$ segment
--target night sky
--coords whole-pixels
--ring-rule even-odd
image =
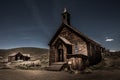
[[[28,47],[49,48],[48,43],[62,22],[61,19],[61,12],[62,14],[64,8],[67,8],[68,11],[71,15],[71,24],[81,32],[97,42],[101,43],[102,46],[108,48],[106,49],[115,50],[120,50],[120,4],[119,0],[0,0],[0,49],[6,49],[20,47]]]

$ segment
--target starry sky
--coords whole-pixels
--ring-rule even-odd
[[[67,8],[68,11],[71,15],[71,24],[81,32],[102,45],[104,47],[111,50],[120,50],[120,4],[119,0],[0,0],[0,49],[6,49],[20,47],[30,47],[49,48],[48,43],[62,22],[61,19],[61,12],[62,14],[64,8]]]

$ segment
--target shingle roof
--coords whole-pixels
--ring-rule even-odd
[[[30,54],[21,54],[24,56],[30,57]]]
[[[30,57],[30,54],[22,54],[20,52],[16,53],[13,53],[8,56],[14,56],[20,53],[21,55],[25,56]]]
[[[60,28],[59,26],[59,28],[55,34],[50,41],[49,44],[50,45],[58,35],[63,28],[66,27],[68,28],[83,38],[85,39],[83,40],[87,40],[86,41],[96,45],[101,46],[101,45],[88,37],[73,27],[72,26],[65,23],[62,23]]]
[[[14,56],[19,53],[13,53],[8,56]]]
[[[95,40],[91,39],[81,32],[76,29],[70,25],[64,24],[66,25],[77,33],[81,36],[85,38],[86,38],[86,40],[94,44],[101,46],[101,44],[97,43]]]

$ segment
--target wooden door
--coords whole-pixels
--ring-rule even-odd
[[[63,49],[58,49],[58,62],[64,62],[64,53]]]

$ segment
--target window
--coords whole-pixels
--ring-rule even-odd
[[[79,43],[75,42],[75,54],[78,54],[78,44]]]

